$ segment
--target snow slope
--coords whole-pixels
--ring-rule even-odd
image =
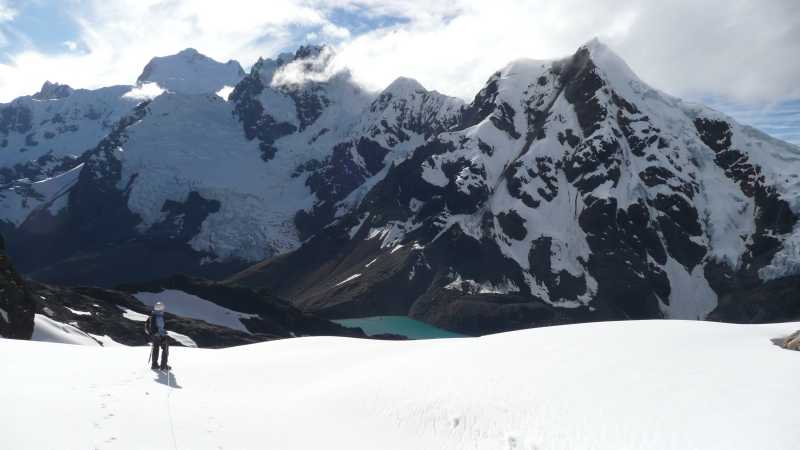
[[[240,320],[259,316],[255,314],[247,314],[225,308],[205,299],[179,290],[167,289],[160,292],[140,292],[132,295],[144,304],[150,307],[154,306],[157,301],[162,301],[168,305],[169,312],[176,315],[200,320],[247,333],[250,332]]]
[[[84,332],[72,325],[59,322],[41,314],[35,314],[34,321],[34,331],[31,339],[34,341],[79,345],[99,345],[98,341],[94,339],[88,334]]]
[[[184,202],[192,191],[197,192],[202,198],[219,201],[219,208],[202,223],[202,227],[191,243],[195,249],[212,252],[221,258],[233,256],[249,259],[271,256],[275,249],[283,252],[298,245],[292,229],[292,218],[307,192],[302,179],[287,179],[290,169],[285,166],[267,165],[260,159],[256,144],[246,140],[229,104],[215,95],[164,94],[149,104],[149,118],[129,127],[128,139],[121,157],[122,175],[119,187],[131,186],[127,206],[144,220],[141,226],[143,230],[163,220],[165,213],[162,207],[166,201]],[[291,200],[281,201],[282,196]]]
[[[137,84],[155,83],[160,87],[171,92],[191,94],[214,93],[226,87],[233,87],[246,75],[237,61],[230,60],[226,63],[221,63],[201,54],[196,49],[188,48],[174,55],[153,58],[146,66],[137,80]]]
[[[76,183],[84,164],[80,164],[73,168],[56,176],[33,182],[28,179],[19,180],[6,189],[0,191],[0,215],[7,221],[17,226],[25,220],[31,211],[39,207],[47,207],[50,213],[55,215],[68,205],[68,197],[69,191]]]
[[[410,342],[392,342],[320,337],[292,339],[219,350],[173,348],[171,363],[177,368],[169,378],[145,368],[146,348],[117,347],[103,348],[8,340],[0,340],[6,363],[0,373],[0,384],[14,388],[0,390],[0,423],[4,423],[3,446],[17,450],[55,448],[139,449],[310,449],[314,448],[391,449],[705,449],[794,449],[800,440],[800,419],[795,411],[800,388],[791,375],[800,369],[799,355],[773,345],[769,340],[798,329],[800,323],[749,326],[680,321],[603,322],[599,323],[535,329],[482,337]]]

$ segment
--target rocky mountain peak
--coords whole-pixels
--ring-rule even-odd
[[[262,84],[276,88],[295,90],[300,88],[308,82],[324,82],[334,78],[349,82],[350,76],[348,70],[335,70],[332,64],[336,53],[332,47],[325,45],[306,45],[298,48],[294,53],[284,52],[274,58],[259,58],[252,68],[249,76],[261,79]]]
[[[308,45],[300,46],[296,51],[294,55],[294,59],[307,59],[316,58],[326,53],[333,53],[333,49],[327,45],[324,44],[320,45]]]
[[[400,76],[396,79],[384,89],[383,93],[391,93],[399,95],[410,92],[420,92],[418,91],[426,92],[426,90],[421,83],[414,79]]]
[[[711,317],[723,298],[735,289],[760,287],[766,273],[793,274],[780,257],[795,247],[792,231],[799,213],[779,195],[797,187],[785,167],[800,167],[800,156],[768,141],[712,110],[691,107],[644,84],[619,56],[598,40],[591,40],[566,58],[551,61],[517,60],[493,74],[471,104],[460,111],[460,122],[420,141],[366,193],[357,208],[281,261],[282,267],[299,267],[295,281],[286,281],[286,271],[266,264],[240,280],[262,286],[302,286],[314,279],[313,291],[292,290],[296,303],[313,310],[356,315],[407,314],[449,329],[478,333],[562,321],[665,317],[693,319]],[[429,127],[427,102],[385,96],[373,103],[375,141],[395,150]],[[414,84],[402,79],[386,90],[414,90]],[[319,261],[320,248],[330,257]]]
[[[581,49],[587,49],[590,53],[603,52],[613,52],[608,46],[597,37],[596,36],[591,39],[579,47]]]
[[[401,143],[407,142],[413,146],[420,145],[419,141],[412,139],[412,133],[426,139],[448,128],[457,121],[463,104],[462,100],[425,89],[417,80],[405,77],[398,77],[380,93],[370,106],[369,113],[366,123],[370,134],[375,137],[387,148],[392,148]]]
[[[187,60],[192,60],[206,58],[200,52],[193,48],[187,48],[174,55],[183,58]]]
[[[287,64],[287,71],[296,72],[300,72],[317,81],[319,76],[327,77],[333,73],[331,65],[335,56],[335,52],[332,47],[325,45],[315,45],[311,46],[302,46],[295,52],[294,59],[291,63]]]
[[[579,48],[578,52],[585,50],[589,54],[591,59],[598,68],[602,71],[610,81],[636,81],[640,82],[639,78],[628,65],[626,61],[613,50],[597,38],[594,38]]]
[[[51,100],[65,98],[72,94],[74,90],[69,86],[65,84],[55,83],[46,80],[39,92],[33,95],[33,98],[37,100]]]

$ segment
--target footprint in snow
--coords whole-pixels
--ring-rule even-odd
[[[529,442],[523,442],[523,439],[516,435],[507,435],[507,450],[538,450],[537,446]]]

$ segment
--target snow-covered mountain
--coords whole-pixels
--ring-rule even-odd
[[[261,59],[244,75],[236,62],[219,63],[191,49],[151,61],[135,85],[87,91],[47,83],[40,93],[0,106],[0,137],[8,148],[1,152],[0,218],[10,251],[22,272],[44,281],[109,285],[160,278],[179,272],[221,278],[256,263],[230,281],[271,289],[303,309],[339,318],[379,315],[409,315],[457,332],[476,334],[541,324],[604,319],[670,317],[754,321],[792,319],[800,309],[782,294],[800,286],[800,151],[708,108],[676,99],[644,84],[607,46],[592,40],[567,59],[552,61],[515,60],[492,76],[470,104],[423,88],[414,80],[399,78],[380,93],[367,92],[357,85],[347,71],[335,69],[333,49],[309,45],[271,59]]]
[[[142,73],[137,79],[137,84],[141,86],[150,83],[156,83],[160,88],[174,93],[193,94],[216,93],[226,87],[232,88],[246,75],[238,61],[231,60],[223,64],[201,54],[197,50],[189,48],[182,51],[177,54],[165,57],[155,57],[146,65]]]
[[[16,99],[9,104],[0,104],[0,182],[4,187],[21,179],[20,183],[38,181],[63,172],[77,165],[76,161],[82,154],[96,145],[113,127],[119,120],[130,112],[140,100],[126,95],[132,90],[132,86],[116,86],[94,90],[73,89],[68,86],[46,82],[38,93]],[[19,221],[18,216],[4,212],[3,220]],[[9,201],[3,201],[3,207],[9,208]]]
[[[174,449],[319,449],[324,448],[377,449],[576,450],[593,449],[664,450],[795,450],[798,442],[797,401],[800,391],[795,375],[800,369],[798,354],[770,343],[796,330],[800,324],[738,325],[681,321],[630,321],[541,328],[482,337],[418,342],[386,342],[328,337],[291,339],[218,350],[173,348],[170,352],[171,373],[152,372],[146,367],[147,347],[92,347],[0,339],[4,367],[0,372],[0,422],[4,425],[3,447],[18,450],[55,448]]]
[[[83,140],[86,151],[69,160],[71,164],[35,179],[18,179],[1,192],[0,206],[12,253],[22,270],[44,280],[108,284],[150,279],[181,271],[214,276],[293,249],[305,238],[329,223],[338,212],[335,204],[425,139],[448,127],[459,113],[460,101],[426,90],[411,80],[399,80],[382,93],[368,93],[354,83],[348,72],[331,70],[332,51],[327,47],[302,47],[295,53],[259,61],[243,79],[236,63],[220,64],[190,49],[169,57],[152,59],[134,87],[119,88],[118,101],[130,108],[109,130]],[[217,93],[222,85],[236,84],[228,102]],[[14,101],[6,110],[24,100],[39,106],[40,100],[30,98]],[[143,262],[152,254],[160,254],[156,261]],[[148,92],[161,95],[142,100]],[[67,91],[64,103],[76,95]],[[129,104],[131,97],[139,97],[139,103]]]
[[[646,85],[608,48],[595,39],[566,59],[554,61],[516,60],[492,76],[473,101],[461,111],[458,123],[413,150],[408,157],[394,165],[348,214],[290,254],[252,267],[230,281],[272,288],[305,309],[336,317],[405,314],[449,329],[472,334],[569,321],[635,318],[706,318],[735,293],[763,287],[774,280],[798,273],[798,232],[795,226],[800,208],[800,150],[705,107],[676,99]],[[713,316],[730,320],[778,320],[800,314],[797,306],[774,312],[769,301],[749,301],[739,317]]]
[[[245,75],[238,63],[232,61],[226,64],[215,62],[190,48],[175,55],[153,59],[146,67],[135,86],[118,86],[93,90],[73,90],[68,86],[47,82],[37,94],[19,98],[6,105],[0,105],[0,180],[0,218],[9,230],[19,227],[37,210],[47,210],[50,215],[57,216],[68,204],[71,189],[77,182],[88,154],[95,151],[99,143],[113,134],[117,135],[134,120],[141,117],[143,102],[167,89],[183,94],[215,93],[225,86],[234,86]]]

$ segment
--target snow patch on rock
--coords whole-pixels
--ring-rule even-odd
[[[505,278],[500,282],[496,284],[489,282],[480,283],[474,280],[468,279],[462,279],[461,274],[456,274],[455,277],[451,274],[451,282],[444,286],[444,289],[455,290],[471,294],[507,294],[521,291],[511,280]]]
[[[141,302],[151,308],[159,301],[164,303],[169,313],[176,315],[199,320],[247,333],[251,333],[240,320],[258,317],[258,315],[243,313],[225,308],[203,298],[178,290],[168,289],[157,293],[149,292],[140,292],[133,295]],[[138,320],[137,316],[127,313],[126,318],[133,320]]]
[[[100,343],[89,335],[76,327],[75,326],[59,322],[41,314],[35,314],[34,319],[34,330],[31,340],[38,341],[79,345],[100,345]]]
[[[717,295],[710,286],[704,275],[703,265],[696,266],[690,274],[685,267],[670,257],[664,267],[670,282],[670,288],[669,305],[662,304],[662,309],[668,318],[702,320],[716,307],[718,302]]]
[[[361,273],[357,273],[350,276],[336,284],[335,286],[340,286],[344,284],[354,280],[358,278],[363,275]]]
[[[123,317],[129,320],[139,322],[145,322],[148,318],[148,316],[124,307],[118,305],[118,307],[123,313]]]
[[[66,309],[70,311],[72,314],[82,316],[87,316],[92,315],[92,312],[90,311],[82,311],[66,307]]]

